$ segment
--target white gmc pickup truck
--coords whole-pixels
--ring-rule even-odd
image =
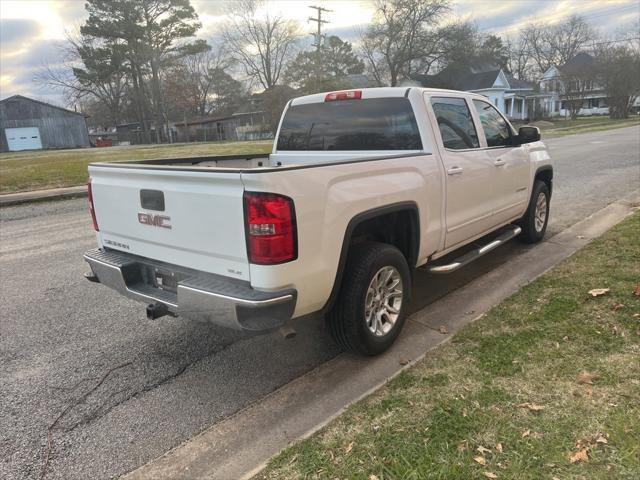
[[[252,332],[291,328],[292,320],[314,312],[323,312],[334,339],[346,350],[371,356],[386,350],[398,336],[405,320],[414,270],[420,267],[435,273],[452,272],[515,236],[529,243],[541,240],[546,230],[553,177],[552,163],[537,127],[521,127],[518,132],[484,96],[463,92],[431,89],[395,87],[342,91],[304,96],[290,101],[282,116],[271,155],[222,156],[91,164],[88,188],[90,208],[99,247],[83,255],[93,271],[86,277],[148,304],[147,316],[152,319],[165,315],[176,315]]]

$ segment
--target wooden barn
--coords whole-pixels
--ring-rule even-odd
[[[19,95],[15,95],[0,101],[0,152],[25,150],[79,148],[90,146],[89,137],[84,114],[69,110]]]

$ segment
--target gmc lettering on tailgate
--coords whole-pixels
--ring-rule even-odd
[[[170,223],[170,217],[162,215],[139,212],[138,215],[138,219],[139,223],[147,225],[169,229],[173,228]]]

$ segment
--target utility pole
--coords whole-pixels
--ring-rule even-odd
[[[320,6],[310,6],[308,7],[317,11],[317,17],[309,17],[308,20],[317,23],[317,33],[311,33],[315,38],[315,42],[311,45],[316,47],[316,61],[315,63],[316,77],[315,81],[316,85],[316,90],[317,92],[320,88],[321,54],[321,49],[324,36],[322,33],[322,25],[330,22],[322,19],[322,12],[330,12],[333,10],[326,9]]]

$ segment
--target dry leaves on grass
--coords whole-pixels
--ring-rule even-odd
[[[485,472],[481,472],[483,473],[481,474],[487,478],[493,479],[497,479],[498,477],[498,475],[492,472],[487,471],[483,471]]]
[[[569,455],[569,459],[570,463],[584,462],[588,462],[589,458],[588,457],[588,452],[586,448],[581,450],[577,452]]]
[[[634,290],[633,294],[636,296],[640,296],[640,284],[637,284]]]
[[[352,451],[354,444],[354,442],[352,442],[348,444],[345,449],[345,453],[348,454]]]
[[[538,412],[544,409],[545,407],[540,405],[534,404],[527,402],[519,404],[516,407],[526,409],[533,412]]]
[[[503,453],[503,447],[501,443],[499,443],[496,445],[496,449],[499,453]]]
[[[474,459],[473,460],[481,465],[486,465],[486,459],[482,456],[476,456],[472,458]]]
[[[583,449],[587,448],[587,449],[600,444],[608,444],[608,440],[605,435],[598,433],[597,434],[586,436],[582,438],[577,441],[575,447],[578,449]]]
[[[522,436],[522,438],[530,437],[529,436],[531,435],[531,431],[532,430],[528,429],[524,431],[523,432],[521,436]]]
[[[478,446],[476,450],[482,455],[483,455],[486,453],[491,453],[491,450],[482,446]]]
[[[369,476],[369,480],[379,480],[379,477],[376,475],[372,474]]]
[[[589,291],[590,292],[587,293],[593,297],[597,297],[605,295],[611,290],[608,288],[597,288]]]
[[[600,377],[598,374],[590,372],[583,370],[578,375],[576,380],[578,384],[584,384],[593,385],[594,381],[599,379]]]
[[[589,456],[588,454],[591,449],[600,445],[604,445],[608,444],[608,440],[605,434],[598,433],[597,434],[585,436],[576,442],[575,447],[579,451],[569,454],[569,459],[570,463],[587,462],[589,461]]]

